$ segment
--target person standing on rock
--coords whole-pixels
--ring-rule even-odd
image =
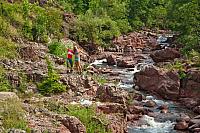
[[[72,58],[74,53],[72,49],[68,48],[67,53],[67,66],[68,68],[70,64],[70,69],[72,72],[73,64]]]
[[[75,61],[74,59],[75,64],[75,68],[80,74],[82,72],[82,68],[80,62],[80,54],[78,49],[75,45],[74,48]]]

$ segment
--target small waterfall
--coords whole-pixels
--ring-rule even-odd
[[[128,127],[128,133],[172,133],[176,131],[173,131],[173,129],[174,123],[170,121],[162,122],[164,123],[157,122],[153,119],[155,118],[145,115],[138,121],[138,125],[134,127]]]

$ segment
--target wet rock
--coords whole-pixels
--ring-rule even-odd
[[[196,106],[193,110],[194,112],[200,114],[200,106]]]
[[[17,93],[11,92],[0,92],[0,100],[13,99],[19,99],[19,97],[15,94]]]
[[[85,126],[81,123],[82,122],[75,117],[73,116],[66,116],[65,118],[61,120],[62,124],[66,127],[68,128],[71,133],[86,133],[86,129]]]
[[[196,125],[194,124],[200,125],[200,119],[191,119],[189,122],[189,126]]]
[[[112,102],[117,103],[124,104],[126,103],[126,99],[128,99],[128,93],[124,91],[120,90],[117,90],[116,88],[108,86],[100,86],[97,90],[96,94],[96,98],[100,100],[102,102]]]
[[[127,120],[128,121],[134,121],[139,120],[139,119],[141,116],[137,114],[128,114],[127,116],[126,114]]]
[[[98,74],[99,72],[95,67],[90,65],[90,66],[87,67],[87,71],[92,74]]]
[[[145,105],[147,107],[155,107],[156,106],[156,102],[152,100],[150,100],[146,102]]]
[[[176,119],[176,122],[179,122],[184,121],[188,123],[190,120],[191,119],[190,116],[189,116],[185,114],[180,114],[180,117]]]
[[[192,119],[200,119],[200,115],[196,116]]]
[[[98,113],[99,111],[105,113],[105,114],[116,113],[124,113],[125,112],[125,108],[124,105],[116,103],[106,103],[102,105],[99,105],[97,108]]]
[[[145,95],[144,97],[143,95],[139,93],[135,93],[133,98],[134,100],[141,101],[145,99]]]
[[[174,71],[166,71],[160,70],[160,69],[153,66],[150,66],[146,67],[142,70],[141,71],[136,73],[134,77],[135,84],[141,89],[144,90],[154,93],[158,94],[164,98],[167,99],[171,99],[176,100],[179,96],[179,91],[180,83],[178,73]]]
[[[174,50],[176,49],[169,48],[165,48],[167,49],[159,50],[158,50],[154,52],[149,56],[153,58],[152,59],[156,62],[164,62],[170,60],[172,60],[176,58],[180,58],[181,55],[179,51]]]
[[[177,123],[176,122],[174,129],[177,130],[186,130],[188,127],[188,123],[184,122],[186,121],[181,121]]]
[[[128,57],[122,57],[124,58],[117,59],[117,66],[119,67],[132,68],[136,65],[137,61],[137,60],[132,59],[134,58]]]
[[[191,109],[198,105],[198,99],[194,98],[180,98],[179,101],[180,99],[180,103],[181,103],[186,107],[190,109]]]
[[[106,61],[107,59],[107,64],[110,65],[116,65],[116,58],[118,58],[114,55],[109,55],[108,57],[107,55]]]
[[[168,109],[169,108],[168,105],[164,104],[162,106],[161,104],[158,108],[158,109],[163,110],[164,109]]]
[[[127,109],[130,114],[145,114],[145,109],[142,107],[141,106],[129,105]]]

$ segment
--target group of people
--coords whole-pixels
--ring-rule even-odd
[[[80,62],[80,54],[78,49],[75,45],[73,48],[73,50],[69,48],[67,50],[67,61],[66,59],[67,63],[67,67],[71,67],[70,68],[71,71],[73,67],[73,54],[74,56],[74,62],[75,68],[80,74],[82,72],[82,68]]]

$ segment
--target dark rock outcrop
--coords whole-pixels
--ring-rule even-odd
[[[114,55],[111,55],[107,56],[106,60],[107,58],[107,64],[110,65],[116,65],[116,58],[118,58]]]
[[[112,102],[117,103],[124,104],[126,103],[126,99],[128,99],[128,93],[124,91],[120,91],[112,87],[108,86],[100,86],[97,90],[96,94],[96,98],[100,100],[102,102]]]
[[[167,99],[177,99],[179,95],[179,91],[180,83],[178,73],[174,71],[164,71],[152,66],[147,66],[149,67],[145,67],[142,71],[136,73],[134,78],[135,82],[136,85],[139,86],[140,89],[148,91],[154,93],[158,94],[164,98]]]
[[[155,62],[164,62],[170,60],[172,60],[176,58],[180,58],[181,55],[179,51],[174,50],[176,49],[169,48],[165,48],[167,49],[159,50],[158,50],[152,53],[150,56]]]

